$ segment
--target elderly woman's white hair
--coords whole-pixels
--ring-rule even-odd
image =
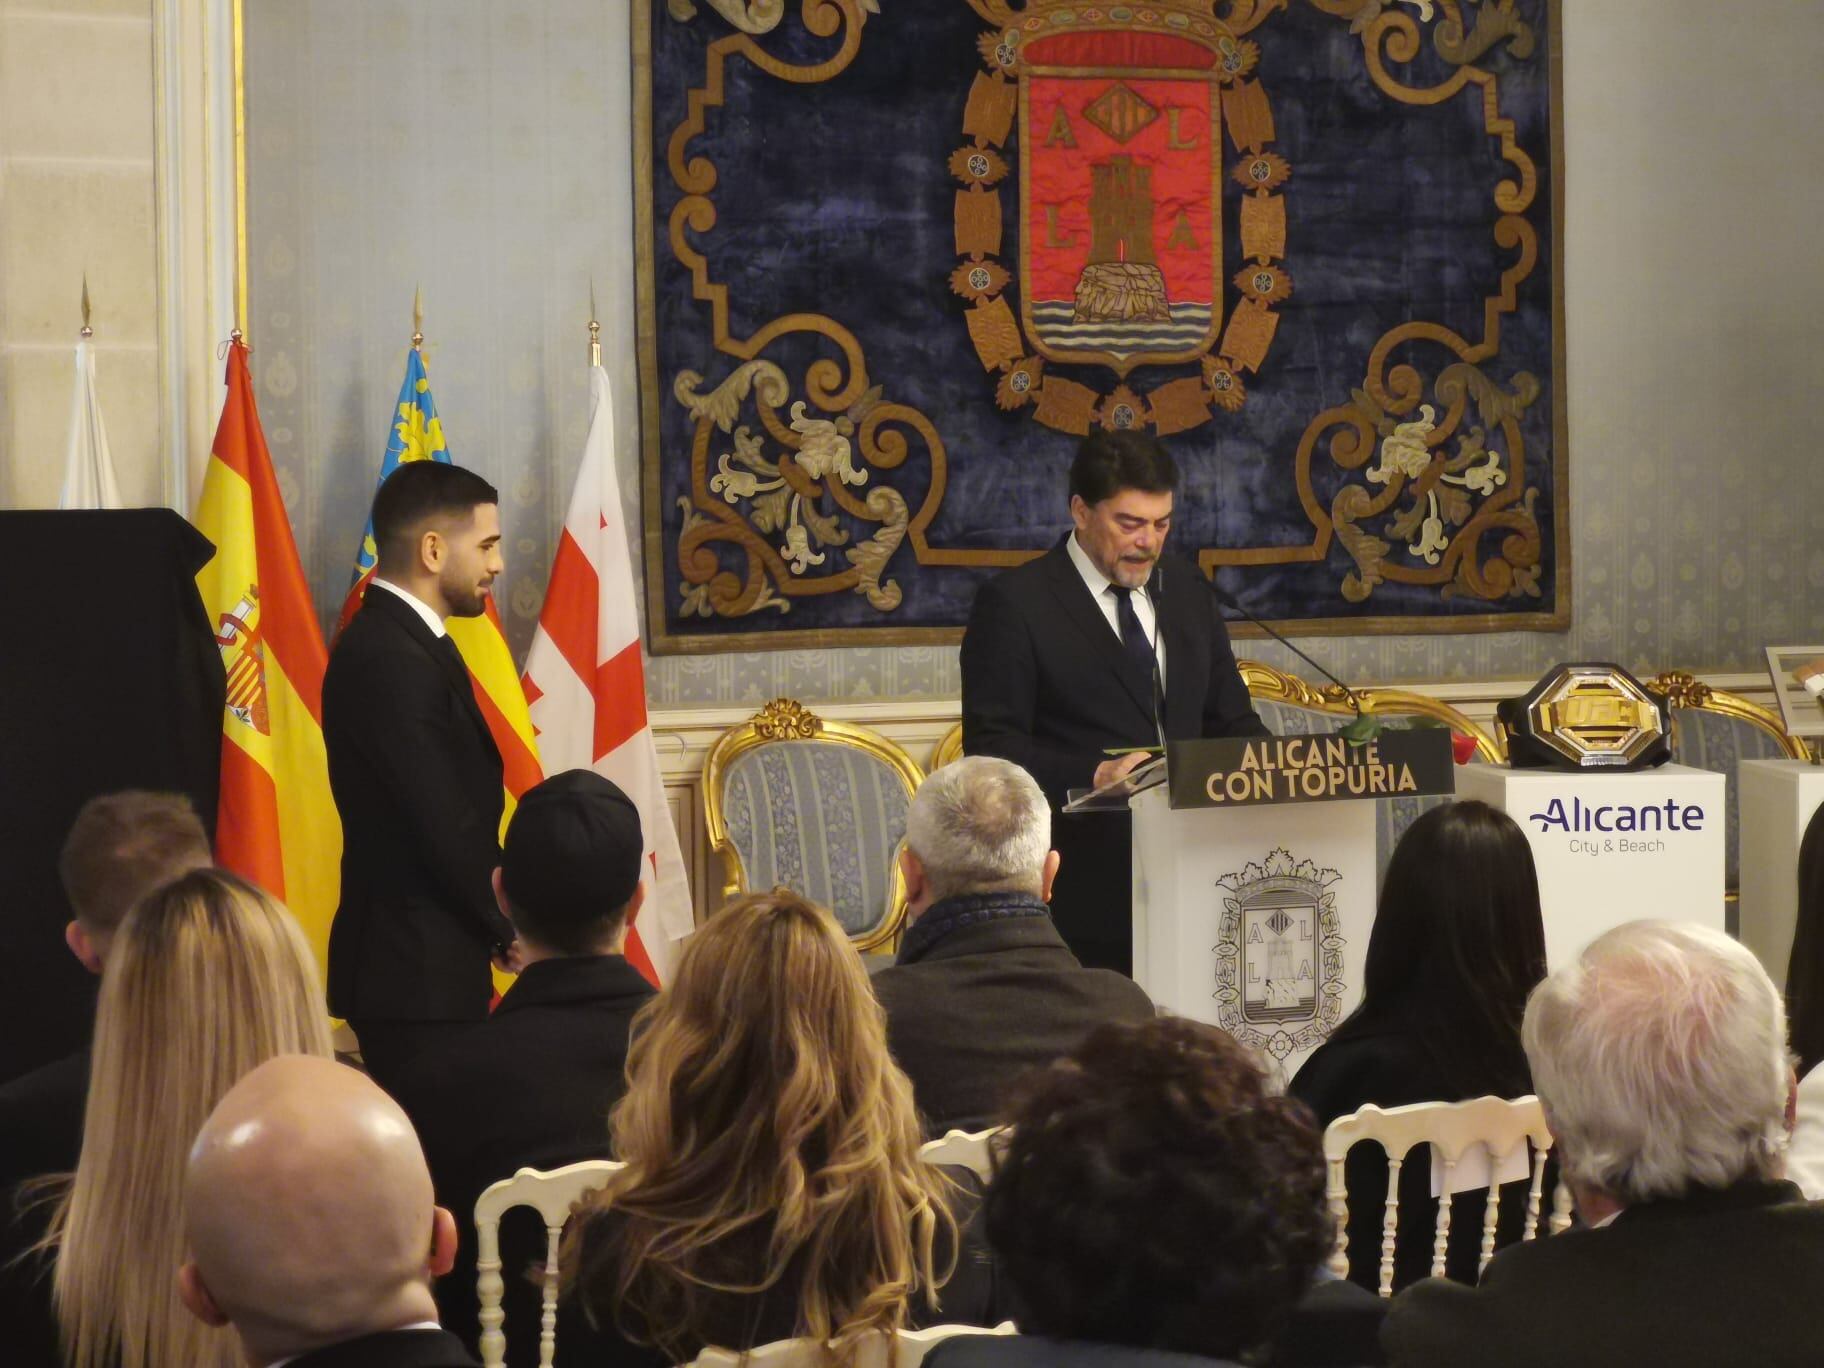
[[[1782,1173],[1789,1078],[1784,1008],[1778,993],[1754,955],[1721,931],[1686,923],[1636,920],[1608,932],[1537,986],[1526,1006],[1522,1036],[1533,1079],[1562,1152],[1565,1177],[1627,1204],[1683,1195],[1692,1186],[1721,1187],[1746,1178],[1776,1178]]]
[[[926,873],[934,900],[985,891],[1040,892],[1050,843],[1050,808],[1040,787],[1025,769],[1001,758],[975,756],[962,758],[933,772],[922,784],[912,800],[907,815],[906,844]]]

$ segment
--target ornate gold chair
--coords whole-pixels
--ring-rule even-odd
[[[929,765],[929,772],[934,772],[963,755],[963,724],[959,721],[941,737],[934,748]]]
[[[1354,710],[1341,689],[1331,684],[1320,690],[1301,678],[1260,662],[1242,660],[1237,665],[1262,721],[1274,735],[1303,735],[1333,732],[1339,723],[1354,716]],[[1477,760],[1500,764],[1506,757],[1498,741],[1483,728],[1447,704],[1415,692],[1390,688],[1356,688],[1364,712],[1380,717],[1388,728],[1412,727],[1417,719],[1429,719],[1475,739]],[[1383,875],[1398,837],[1425,811],[1448,800],[1431,796],[1390,798],[1377,803],[1377,880]]]
[[[1672,713],[1671,751],[1673,762],[1726,775],[1725,897],[1733,903],[1739,888],[1739,822],[1737,768],[1742,760],[1770,758],[1809,759],[1804,742],[1786,732],[1777,714],[1735,694],[1706,685],[1686,671],[1665,671],[1644,683],[1647,689],[1666,698]]]
[[[904,836],[907,806],[924,773],[896,743],[867,728],[822,718],[792,699],[772,700],[749,721],[725,732],[709,751],[702,774],[709,840],[725,862],[724,900],[750,890],[785,885],[830,909],[860,951],[890,950],[898,938],[905,911],[905,890],[896,855]]]

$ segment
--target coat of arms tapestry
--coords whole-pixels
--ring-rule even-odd
[[[1182,471],[1171,542],[1258,614],[1308,633],[1560,629],[1568,623],[1567,488],[1558,310],[1555,23],[1544,0],[1022,0],[639,0],[635,42],[646,577],[654,649],[677,651],[954,640],[983,578],[1047,550],[1067,525],[1066,469],[1090,428],[1142,428],[1163,439]]]

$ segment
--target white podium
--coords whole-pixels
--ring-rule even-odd
[[[1220,1027],[1267,1060],[1280,1086],[1356,1004],[1377,900],[1376,798],[1353,794],[1449,792],[1452,769],[1445,732],[1386,734],[1377,742],[1342,753],[1336,738],[1277,738],[1248,746],[1236,740],[1175,743],[1170,747],[1171,781],[1133,796],[1133,976],[1160,1008]]]
[[[1808,821],[1824,801],[1824,767],[1789,758],[1741,761],[1737,774],[1740,842],[1739,869],[1739,935],[1743,943],[1753,950],[1777,985],[1784,989],[1797,913],[1797,865],[1799,845]]]
[[[1458,797],[1481,800],[1508,813],[1527,835],[1537,867],[1550,967],[1560,967],[1596,937],[1618,925],[1641,918],[1688,920],[1724,929],[1725,853],[1725,775],[1673,764],[1633,772],[1520,769],[1474,763],[1458,771]]]

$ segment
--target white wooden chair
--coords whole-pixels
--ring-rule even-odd
[[[1538,1098],[1531,1096],[1510,1100],[1490,1096],[1458,1103],[1422,1103],[1386,1109],[1370,1104],[1329,1124],[1322,1139],[1327,1169],[1326,1197],[1338,1236],[1327,1266],[1340,1277],[1348,1277],[1348,1200],[1344,1163],[1351,1148],[1360,1141],[1378,1142],[1388,1158],[1388,1176],[1379,1263],[1379,1294],[1391,1297],[1398,1218],[1400,1174],[1407,1155],[1418,1145],[1429,1144],[1442,1159],[1444,1196],[1438,1202],[1430,1275],[1444,1276],[1451,1223],[1451,1178],[1466,1152],[1479,1145],[1487,1150],[1491,1174],[1519,1149],[1531,1144],[1530,1180],[1522,1239],[1530,1242],[1537,1235],[1546,1162],[1552,1142]],[[1479,1275],[1494,1254],[1501,1185],[1496,1181],[1488,1186],[1477,1269]],[[1554,1235],[1570,1224],[1570,1196],[1561,1182],[1555,1192],[1549,1228]]]
[[[474,1216],[477,1232],[477,1266],[481,1332],[480,1347],[484,1368],[504,1368],[505,1346],[503,1299],[505,1288],[499,1242],[500,1221],[505,1210],[530,1205],[543,1217],[547,1233],[547,1252],[544,1266],[539,1368],[552,1368],[554,1360],[559,1278],[559,1249],[562,1232],[575,1204],[586,1195],[601,1188],[623,1165],[618,1161],[589,1160],[546,1172],[524,1167],[511,1177],[491,1184],[475,1202]]]
[[[993,1149],[1004,1129],[996,1127],[974,1132],[952,1129],[943,1136],[925,1143],[919,1150],[919,1158],[927,1163],[960,1166],[970,1169],[986,1182],[992,1175]]]
[[[1017,1333],[1011,1321],[993,1328],[959,1325],[940,1325],[918,1330],[900,1330],[891,1337],[876,1332],[863,1336],[857,1344],[853,1368],[917,1368],[936,1344],[957,1335],[1005,1335]],[[704,1350],[685,1368],[824,1368],[824,1346],[812,1339],[790,1339],[759,1346],[745,1352],[712,1347]]]

